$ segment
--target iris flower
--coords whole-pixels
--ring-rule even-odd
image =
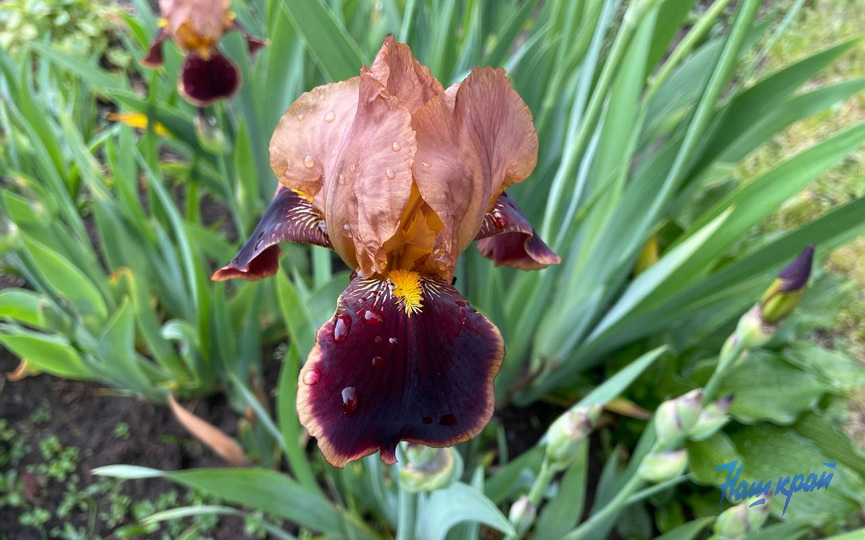
[[[271,165],[281,185],[251,237],[230,264],[214,273],[213,280],[240,278],[254,280],[277,273],[280,241],[302,242],[332,248],[354,272],[339,300],[334,316],[317,331],[316,342],[299,376],[297,406],[301,422],[316,439],[325,458],[336,467],[380,450],[383,462],[394,463],[396,446],[402,440],[443,448],[470,439],[486,425],[494,409],[493,382],[505,353],[499,329],[469,305],[452,285],[457,256],[477,239],[481,253],[498,264],[535,270],[560,261],[536,234],[504,189],[529,177],[537,162],[538,141],[529,110],[501,69],[475,68],[465,80],[446,89],[413,56],[409,47],[388,36],[371,67],[363,67],[358,77],[312,89],[287,108],[270,142]]]
[[[196,106],[204,107],[219,99],[231,98],[240,86],[240,73],[236,65],[219,49],[218,44],[224,34],[232,30],[242,31],[246,38],[248,50],[251,55],[267,44],[266,40],[251,35],[236,22],[234,13],[230,11],[230,0],[159,0],[159,6],[163,17],[160,21],[160,29],[151,42],[148,54],[141,62],[148,67],[160,67],[163,62],[162,47],[164,40],[173,39],[186,55],[178,82],[178,89],[182,96]]]

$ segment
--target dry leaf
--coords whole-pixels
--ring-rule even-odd
[[[237,442],[222,431],[189,411],[177,403],[173,396],[169,394],[168,402],[177,420],[193,435],[213,450],[217,454],[234,466],[246,466],[249,460]]]

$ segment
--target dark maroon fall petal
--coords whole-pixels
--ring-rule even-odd
[[[144,66],[154,68],[161,66],[163,63],[163,52],[162,48],[164,41],[168,38],[168,34],[166,28],[160,28],[156,35],[154,36],[149,45],[148,54],[140,61]]]
[[[242,33],[247,43],[247,48],[250,55],[257,53],[260,49],[269,45],[269,40],[254,35],[247,31],[245,27],[236,21],[235,21],[233,29]]]
[[[190,51],[187,55],[182,68],[178,85],[180,93],[189,101],[195,105],[203,107],[209,105],[216,100],[229,98],[236,93],[240,85],[240,73],[236,65],[218,49],[211,49],[209,58],[205,59],[198,51]]]
[[[323,222],[307,200],[297,192],[280,186],[270,204],[249,239],[228,265],[216,271],[211,278],[214,282],[237,278],[253,281],[273,275],[278,271],[278,260],[280,249],[277,244],[286,241],[312,244],[330,248],[330,242],[326,233],[322,227]]]
[[[539,237],[532,226],[525,218],[514,200],[504,192],[498,198],[492,209],[486,215],[476,238],[479,240],[478,248],[483,256],[494,261],[495,266],[503,265],[525,270],[536,270],[561,262],[560,258]]]
[[[337,467],[380,450],[382,460],[390,465],[396,461],[396,446],[402,440],[438,447],[450,446],[469,439],[481,431],[491,417],[494,407],[493,382],[504,356],[504,343],[497,328],[469,305],[451,285],[438,278],[422,277],[423,308],[409,317],[391,293],[389,282],[355,277],[341,296],[334,317],[318,330],[316,342],[299,376],[297,408],[301,422],[318,441],[319,448],[328,462]]]

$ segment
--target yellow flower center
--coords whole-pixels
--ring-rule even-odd
[[[419,273],[413,271],[398,269],[390,272],[388,277],[394,286],[393,295],[397,298],[398,302],[409,317],[413,314],[422,312],[423,293],[420,281],[421,277]]]

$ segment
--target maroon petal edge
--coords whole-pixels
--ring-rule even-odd
[[[141,61],[144,66],[154,68],[161,66],[163,63],[163,52],[162,48],[164,41],[168,38],[168,34],[166,28],[160,28],[149,44],[148,53]]]
[[[240,71],[234,63],[218,49],[214,47],[210,52],[210,57],[206,59],[197,51],[190,51],[187,55],[182,68],[178,85],[181,95],[194,105],[202,107],[207,106],[217,100],[230,98],[238,91],[240,84]]]
[[[261,49],[269,45],[269,40],[254,35],[247,31],[245,27],[238,22],[235,21],[233,28],[243,34],[247,44],[247,50],[250,55],[254,55]]]
[[[278,260],[280,249],[277,244],[284,241],[313,244],[330,248],[331,244],[326,233],[322,228],[323,222],[307,200],[297,192],[280,186],[270,204],[248,240],[229,264],[215,272],[210,279],[217,281],[223,281],[234,278],[239,278],[251,281],[258,280],[275,274],[278,270]]]
[[[392,294],[390,282],[355,277],[341,296],[334,317],[318,330],[316,342],[299,376],[297,406],[300,421],[315,438],[325,459],[336,468],[380,450],[383,463],[396,463],[396,446],[402,440],[437,447],[450,446],[467,440],[479,433],[488,422],[494,410],[493,382],[504,356],[504,345],[500,332],[491,322],[472,308],[452,286],[439,278],[422,277],[423,306],[421,312],[408,316]]]
[[[525,218],[513,198],[503,192],[498,198],[490,211],[486,214],[476,239],[479,240],[478,248],[483,256],[494,261],[495,266],[503,265],[524,270],[533,270],[542,269],[554,264],[559,264],[562,260],[539,237],[532,226]]]

